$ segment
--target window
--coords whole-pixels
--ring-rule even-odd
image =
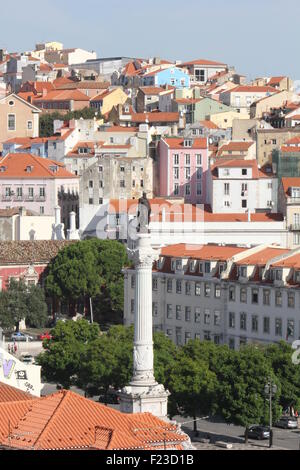
[[[157,291],[158,285],[158,280],[155,278],[153,278],[152,283],[152,289],[155,291]]]
[[[263,320],[263,333],[268,334],[270,333],[270,318],[268,317],[264,317]]]
[[[134,299],[131,299],[131,314],[134,314]]]
[[[196,154],[196,164],[198,165],[202,165],[202,155],[200,154]]]
[[[191,338],[191,333],[190,332],[186,332],[185,335],[185,343],[187,343]]]
[[[34,188],[30,187],[29,189],[28,187],[28,196],[30,199],[34,197]]]
[[[181,280],[176,280],[176,292],[177,294],[181,294],[182,290],[182,284]]]
[[[135,180],[132,180],[132,186],[135,187]]]
[[[276,139],[272,139],[272,144],[275,145],[277,144],[277,140]]]
[[[172,292],[172,279],[167,279],[167,292],[170,293]]]
[[[201,312],[200,307],[195,307],[195,323],[200,323],[201,319]]]
[[[220,298],[221,296],[221,287],[218,283],[216,286],[215,284],[215,298]]]
[[[293,308],[295,307],[295,296],[294,292],[288,292],[288,307]]]
[[[275,321],[275,336],[282,336],[282,320],[278,318],[276,318]]]
[[[40,206],[40,214],[43,215],[44,213],[44,207],[42,206]]]
[[[234,286],[230,286],[229,289],[229,301],[235,301],[235,288]]]
[[[89,198],[89,204],[92,205],[93,205],[93,198]]]
[[[205,273],[208,274],[209,274],[211,270],[211,266],[210,262],[205,262]]]
[[[235,348],[235,339],[233,338],[229,338],[229,344],[228,342],[229,348],[229,349],[234,350]]]
[[[174,183],[174,195],[178,195],[179,193],[179,184],[178,183]]]
[[[240,302],[245,303],[247,303],[247,288],[241,287],[240,290]]]
[[[210,341],[211,339],[211,333],[209,331],[205,331],[203,332],[204,334],[204,340],[206,341]]]
[[[228,183],[224,183],[224,195],[229,195],[230,191],[230,184]]]
[[[275,305],[281,307],[282,305],[282,295],[281,291],[275,291]]]
[[[196,282],[195,285],[195,294],[196,296],[200,296],[201,294],[201,284],[198,282]]]
[[[258,332],[258,316],[256,315],[252,315],[252,332]]]
[[[221,344],[220,343],[220,335],[214,335],[214,343],[217,345]]]
[[[179,165],[179,154],[174,154],[174,165]]]
[[[197,195],[201,196],[200,195],[202,194],[202,184],[198,182],[197,181],[196,189]]]
[[[263,304],[266,305],[270,305],[270,290],[268,289],[263,289]]]
[[[103,188],[103,181],[101,180],[99,180],[99,188]]]
[[[45,188],[44,187],[40,187],[39,189],[39,193],[40,197],[45,197]]]
[[[22,192],[22,187],[18,187],[17,190],[17,195],[18,199],[20,197],[22,197],[23,191]]]
[[[191,295],[191,284],[188,280],[185,284],[185,294],[187,295]]]
[[[121,188],[125,188],[125,180],[120,180],[120,186]]]
[[[240,314],[240,329],[242,330],[246,330],[247,328],[247,314],[243,312],[241,313]]]
[[[98,169],[101,174],[103,171],[103,167],[101,166],[99,166]]]
[[[215,311],[214,312],[214,324],[215,326],[219,326],[221,321],[221,312],[217,310]]]
[[[202,178],[202,167],[198,167],[196,171],[196,176],[197,180],[201,180]]]
[[[176,328],[176,343],[177,345],[181,345],[182,343],[182,335],[181,328]]]
[[[167,328],[166,333],[168,337],[172,337],[173,333],[172,329],[168,329]]]
[[[185,309],[185,320],[186,322],[190,322],[191,320],[191,308],[190,306],[186,306]]]
[[[190,154],[185,154],[185,163],[186,165],[190,165]]]
[[[190,180],[190,173],[191,175],[190,171],[190,167],[186,167],[185,170],[185,178],[186,180]]]
[[[233,312],[229,312],[229,328],[235,328],[235,313]]]
[[[120,166],[120,172],[125,172],[125,167],[124,166]]]
[[[157,316],[158,314],[158,303],[156,302],[152,302],[152,312],[153,316]]]
[[[8,130],[11,131],[15,131],[16,129],[16,119],[15,114],[8,114]]]
[[[176,305],[176,320],[181,320],[181,305]]]
[[[31,121],[27,121],[27,130],[32,130],[33,126],[33,122]]]
[[[258,304],[258,296],[259,292],[258,289],[254,288],[256,289],[252,289],[252,303],[254,304]]]
[[[287,331],[286,338],[288,339],[290,337],[294,337],[294,320],[292,319],[288,319],[287,322]]]
[[[204,324],[210,324],[210,311],[209,309],[205,309],[204,312]]]
[[[197,81],[204,82],[205,80],[205,70],[203,69],[195,69],[195,81]]]
[[[242,199],[241,204],[242,208],[247,208],[247,200],[246,199]]]
[[[179,179],[179,167],[174,167],[173,169],[174,175],[174,179]]]
[[[185,194],[186,196],[190,196],[191,192],[190,184],[186,184],[185,187]]]
[[[242,175],[247,175],[247,169],[242,169]]]
[[[172,319],[173,313],[173,309],[172,304],[167,304],[167,319]]]
[[[89,182],[89,188],[93,188],[93,182],[91,179]]]
[[[211,288],[209,283],[205,283],[204,290],[204,296],[206,297],[210,297],[210,290]]]
[[[135,275],[132,275],[131,278],[131,287],[132,289],[135,288]]]
[[[140,185],[143,189],[144,185],[144,182],[142,178],[140,181]]]

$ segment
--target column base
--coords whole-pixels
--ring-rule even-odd
[[[149,412],[162,419],[167,419],[167,405],[169,392],[165,390],[164,386],[158,383],[151,385],[143,385],[141,386],[132,384],[123,388],[119,396],[120,398],[120,411],[126,413],[138,413]]]

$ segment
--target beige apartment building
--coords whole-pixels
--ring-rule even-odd
[[[288,230],[288,235],[287,246],[291,248],[299,247],[300,243],[300,177],[283,177],[280,184],[278,194],[278,210],[285,216]]]
[[[276,149],[280,149],[287,141],[293,137],[300,136],[300,128],[280,128],[276,129],[272,128],[272,129],[256,129],[257,151],[257,157],[258,163],[262,166],[268,163],[272,163],[272,151]]]
[[[12,93],[0,99],[0,151],[2,151],[2,143],[10,139],[17,137],[38,137],[39,133],[39,115],[41,110]]]
[[[279,92],[261,99],[253,103],[250,107],[250,118],[253,119],[257,118],[258,119],[262,118],[264,114],[270,112],[272,108],[279,108],[284,106],[287,102],[300,100],[300,97],[292,92],[283,90]]]

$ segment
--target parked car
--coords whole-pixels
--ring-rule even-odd
[[[45,332],[43,333],[39,335],[38,334],[38,339],[44,341],[42,340],[48,339],[52,339],[52,335],[48,332]]]
[[[265,439],[269,439],[270,435],[270,428],[267,426],[257,425],[253,425],[249,427],[248,436],[249,438],[253,439],[257,439],[261,440]]]
[[[275,424],[275,426],[280,428],[287,429],[297,429],[298,427],[298,421],[296,417],[286,416],[282,416]]]
[[[34,364],[35,362],[35,360],[33,356],[29,354],[23,354],[21,357],[21,361],[25,363],[26,364]]]
[[[14,341],[32,341],[34,338],[31,336],[30,335],[19,332],[16,332],[11,335],[11,340]]]

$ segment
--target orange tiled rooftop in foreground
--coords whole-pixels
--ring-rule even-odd
[[[165,441],[167,448],[182,449],[187,437],[179,432],[174,425],[167,423],[148,413],[125,414],[96,402],[92,401],[70,391],[62,390],[46,397],[29,400],[0,403],[0,445],[7,448],[35,450],[75,450],[86,449],[97,450],[125,450],[142,449],[146,450],[163,448]],[[10,435],[8,431],[8,421],[10,421]]]
[[[181,243],[162,248],[160,255],[163,256],[182,258],[190,258],[204,260],[225,260],[248,249],[244,247],[239,247],[235,245],[230,245],[222,246],[215,244],[199,245],[193,244],[193,245]]]

